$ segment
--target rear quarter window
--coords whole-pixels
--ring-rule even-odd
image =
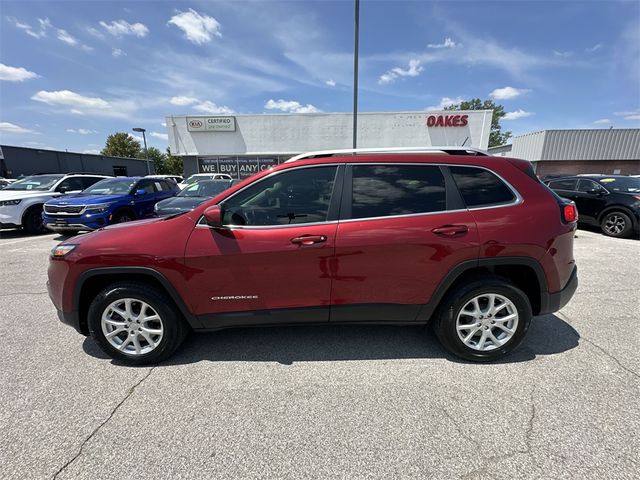
[[[465,203],[468,208],[498,205],[511,203],[517,199],[511,189],[498,177],[493,173],[479,167],[449,167],[456,184]]]

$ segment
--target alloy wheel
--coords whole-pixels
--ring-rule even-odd
[[[625,219],[621,216],[616,214],[612,214],[607,217],[605,221],[604,228],[609,235],[619,235],[625,229],[626,225]]]
[[[488,351],[497,349],[509,342],[516,332],[519,318],[518,312],[514,303],[506,297],[498,294],[487,293],[476,296],[468,301],[459,312],[456,321],[456,330],[461,341],[469,348],[479,351]]]
[[[128,355],[143,355],[151,352],[161,343],[164,331],[162,319],[156,310],[146,302],[135,298],[121,298],[108,305],[103,312],[101,320],[102,332],[111,346]]]

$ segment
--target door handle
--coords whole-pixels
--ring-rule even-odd
[[[447,236],[454,236],[458,234],[463,234],[468,233],[469,229],[467,225],[446,225],[432,229],[432,232],[435,234]]]
[[[311,245],[326,242],[327,237],[323,235],[304,235],[291,239],[291,243],[303,246]]]

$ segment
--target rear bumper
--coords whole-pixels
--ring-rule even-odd
[[[572,298],[578,286],[577,267],[574,268],[568,281],[564,288],[558,292],[542,294],[541,303],[541,310],[539,314],[542,315],[556,312],[565,306]]]

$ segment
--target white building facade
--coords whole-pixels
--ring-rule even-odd
[[[166,122],[171,152],[183,158],[185,175],[208,172],[230,174],[235,178],[246,178],[257,172],[278,164],[299,153],[316,150],[352,148],[353,116],[349,113],[309,113],[305,114],[269,114],[222,116],[166,116]],[[357,143],[360,148],[395,147],[466,146],[487,149],[492,117],[492,110],[473,111],[438,111],[363,113],[358,114],[358,132]]]

